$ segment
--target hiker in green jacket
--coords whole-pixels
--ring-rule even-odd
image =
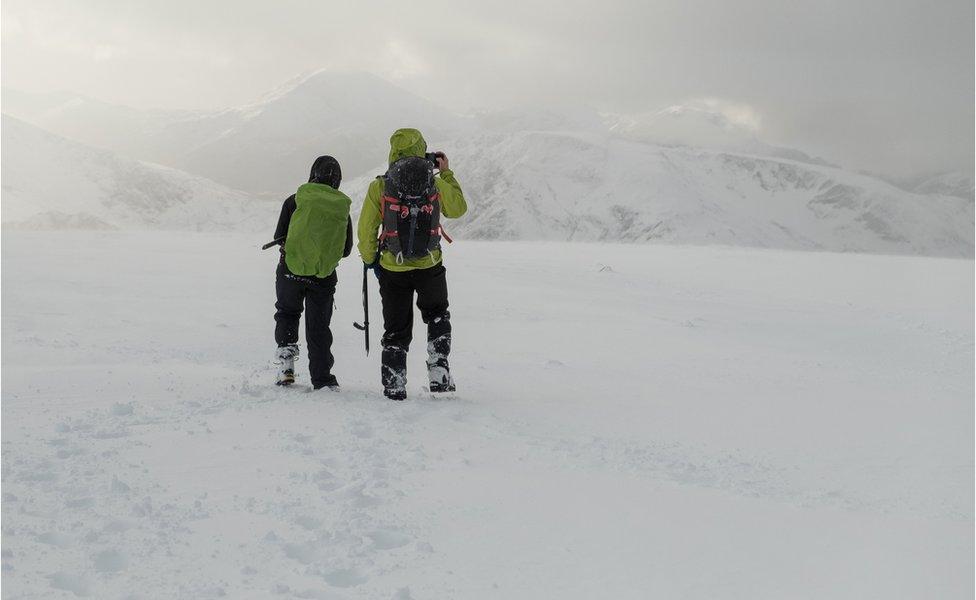
[[[277,343],[276,362],[279,366],[277,384],[290,385],[295,381],[294,364],[299,352],[297,344],[300,316],[305,308],[306,342],[308,350],[310,379],[314,389],[326,387],[337,391],[338,383],[331,371],[335,361],[331,351],[333,337],[330,328],[337,277],[335,270],[340,259],[350,254],[353,240],[350,213],[351,200],[338,190],[341,180],[340,164],[332,156],[320,156],[312,165],[309,182],[300,186],[283,204],[275,234],[275,240],[283,238],[281,257],[276,271],[275,338]]]
[[[441,238],[451,242],[441,225],[441,218],[458,218],[466,212],[467,206],[460,186],[449,167],[448,157],[442,153],[427,154],[426,141],[417,129],[399,129],[392,136],[388,172],[370,183],[358,222],[358,249],[367,268],[374,269],[378,277],[383,308],[384,327],[381,378],[385,395],[394,401],[406,398],[406,355],[412,338],[414,293],[424,322],[427,326],[427,365],[430,392],[447,392],[456,390],[448,362],[452,336],[445,268],[442,261]]]

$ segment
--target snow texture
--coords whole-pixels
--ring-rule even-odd
[[[2,238],[3,308],[3,594],[5,598],[320,598],[327,599],[542,598],[973,598],[973,260],[691,247],[544,243],[458,242],[448,252],[457,394],[441,399],[424,394],[424,350],[419,320],[409,364],[408,401],[391,403],[380,395],[378,353],[362,355],[358,260],[342,261],[333,330],[340,393],[274,386],[272,318],[274,253],[259,252],[260,235],[176,232],[7,232]],[[378,295],[371,279],[374,348],[378,341]],[[306,363],[300,358],[298,380],[307,384]]]

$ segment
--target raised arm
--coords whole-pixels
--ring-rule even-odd
[[[448,218],[458,218],[465,214],[467,206],[462,190],[453,173],[450,169],[441,169],[435,181],[441,197],[441,210],[443,215]]]

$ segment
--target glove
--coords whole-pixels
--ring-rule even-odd
[[[380,255],[378,252],[371,263],[364,263],[364,268],[368,270],[372,270],[375,277],[379,281],[381,267],[380,266]]]

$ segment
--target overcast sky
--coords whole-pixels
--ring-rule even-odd
[[[973,0],[825,0],[805,2],[742,0],[667,0],[534,2],[527,0],[480,2],[362,2],[209,0],[4,0],[2,4],[2,85],[28,91],[71,90],[104,100],[139,107],[213,108],[247,103],[296,74],[320,68],[365,69],[455,110],[521,105],[580,104],[607,111],[636,113],[707,98],[743,109],[766,141],[798,147],[853,168],[906,175],[924,171],[973,168],[974,39]]]

